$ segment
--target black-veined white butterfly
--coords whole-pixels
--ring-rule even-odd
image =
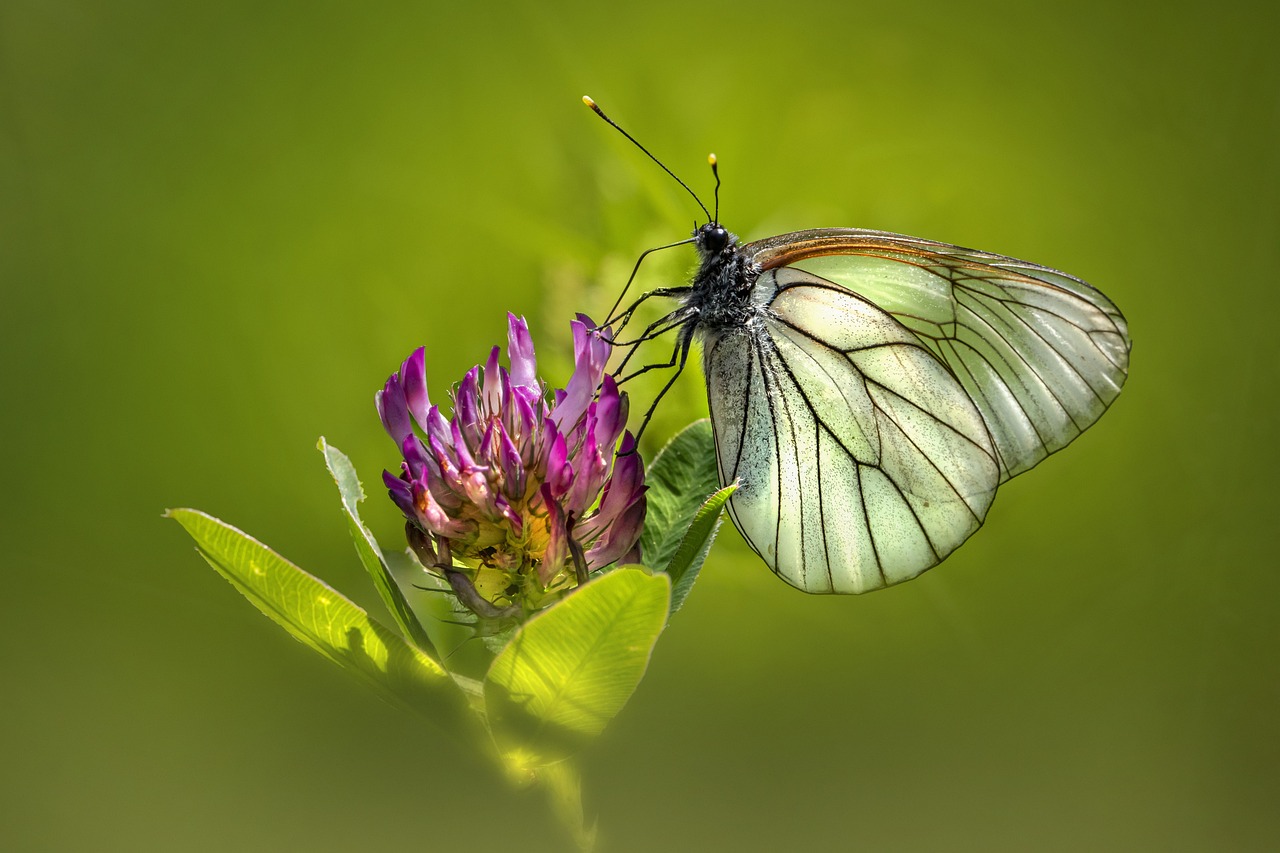
[[[691,237],[701,263],[690,285],[645,294],[676,297],[681,305],[639,338],[678,329],[672,364],[683,368],[693,341],[700,340],[721,484],[740,483],[728,504],[731,519],[753,549],[785,582],[810,593],[862,593],[911,579],[942,561],[981,526],[999,485],[1064,447],[1099,418],[1118,396],[1127,376],[1131,346],[1126,319],[1099,290],[1066,273],[1016,259],[891,233],[857,229],[814,229],[742,244],[718,223],[718,207]],[[584,99],[602,118],[621,130],[588,99]]]

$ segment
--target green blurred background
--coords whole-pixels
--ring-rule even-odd
[[[365,513],[385,543],[399,535],[377,479],[397,456],[375,420],[372,393],[415,345],[429,345],[429,373],[440,390],[501,340],[506,309],[529,315],[549,378],[566,379],[563,340],[573,310],[603,314],[639,250],[685,236],[697,212],[687,197],[577,102],[588,92],[699,190],[710,188],[706,152],[722,161],[724,222],[747,240],[802,227],[859,225],[976,246],[1067,269],[1100,286],[1129,315],[1135,343],[1131,384],[1111,412],[1069,450],[1003,489],[984,530],[940,569],[902,587],[860,598],[806,597],[771,577],[728,528],[687,605],[662,639],[636,697],[585,759],[588,809],[599,818],[603,850],[1274,850],[1280,829],[1280,570],[1275,551],[1280,205],[1280,76],[1270,4],[821,3],[494,5],[9,1],[0,6],[0,265],[4,464],[0,847],[13,850],[566,849],[539,796],[510,790],[468,749],[382,701],[271,625],[204,564],[163,507],[197,506],[240,526],[372,608],[377,600],[355,557],[315,441],[322,434],[351,455],[373,495]],[[652,433],[656,438],[697,415],[703,390],[694,370]],[[693,262],[690,251],[655,262],[645,285],[672,284]]]

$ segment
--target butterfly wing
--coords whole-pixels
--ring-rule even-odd
[[[1116,306],[1095,288],[1065,273],[1011,258],[884,232],[849,229],[822,229],[781,235],[744,246],[742,251],[764,270],[799,267],[843,289],[860,295],[891,314],[947,366],[977,407],[992,436],[1004,481],[1029,469],[1069,443],[1098,418],[1117,397],[1127,376],[1131,344],[1125,319]]]
[[[770,308],[758,321],[705,341],[704,359],[721,481],[741,483],[728,505],[734,523],[765,562],[788,583],[809,592],[862,592],[910,579],[944,559],[981,525],[1002,476],[992,439],[977,406],[943,363],[909,330],[859,294],[797,269],[764,272],[755,284],[753,302]]]

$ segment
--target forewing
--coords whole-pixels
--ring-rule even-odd
[[[945,363],[981,413],[995,444],[1004,480],[1023,472],[1069,443],[1100,416],[1119,394],[1127,376],[1130,346],[1127,323],[1115,305],[1097,289],[1065,273],[1006,257],[884,232],[826,229],[784,235],[744,246],[743,252],[764,269],[793,268],[805,270],[834,285],[861,295],[890,314],[918,337],[919,342]]]
[[[941,561],[981,525],[1000,479],[994,448],[979,411],[945,366],[907,330],[867,300],[799,270],[784,270],[762,276],[756,291],[768,297],[770,311],[760,324],[730,332],[707,344],[705,363],[721,480],[741,483],[728,505],[734,523],[765,562],[788,583],[809,592],[864,592],[912,578]]]

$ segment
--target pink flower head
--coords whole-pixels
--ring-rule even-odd
[[[574,551],[583,556],[587,572],[605,567],[636,549],[646,510],[643,464],[626,429],[628,398],[604,372],[610,346],[583,314],[572,325],[576,367],[566,388],[549,393],[537,376],[534,350],[525,320],[508,314],[508,369],[499,364],[500,349],[495,346],[484,366],[473,367],[454,388],[452,418],[446,418],[430,400],[427,390],[424,347],[415,350],[375,397],[382,423],[403,454],[400,473],[383,472],[389,493],[409,521],[411,542],[427,562],[452,558],[473,571],[476,588],[487,598],[532,599],[551,588],[562,588],[575,576]]]

